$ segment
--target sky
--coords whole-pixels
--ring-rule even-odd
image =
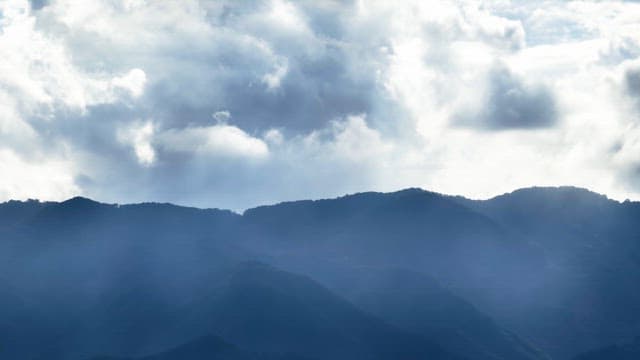
[[[618,200],[640,200],[640,3],[629,1],[436,1],[359,1],[33,0],[0,0],[0,200],[23,199],[62,200],[79,195],[105,202],[126,203],[152,201],[240,210],[257,205],[297,199],[332,197],[362,191],[390,191],[412,187],[476,198],[487,198],[523,187],[569,185],[585,187]]]

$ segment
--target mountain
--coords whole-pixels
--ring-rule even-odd
[[[448,351],[470,359],[485,360],[507,359],[511,360],[548,359],[546,355],[511,332],[502,328],[489,317],[478,310],[473,305],[444,288],[434,279],[420,273],[399,269],[386,269],[366,268],[359,271],[345,272],[341,280],[341,292],[348,294],[348,298],[362,309],[382,319],[395,326],[432,339],[441,345]]]
[[[103,204],[80,196],[60,203],[45,203],[38,211],[21,220],[20,229],[34,239],[53,241],[78,241],[98,239],[102,236],[121,236],[129,238],[150,237],[157,239],[171,239],[171,241],[207,237],[226,237],[229,229],[241,217],[231,211],[215,209],[201,209],[177,206],[169,204],[148,203],[129,205]]]
[[[212,325],[215,332],[244,348],[259,352],[277,353],[291,352],[324,359],[456,359],[460,358],[446,352],[439,346],[426,338],[412,334],[391,326],[359,309],[319,284],[304,276],[288,273],[259,263],[251,262],[243,265],[233,273],[229,282],[211,302],[211,311],[205,315],[199,313]]]
[[[430,275],[504,326],[511,329],[557,358],[565,359],[587,349],[605,345],[636,334],[640,325],[640,291],[631,290],[640,280],[640,249],[637,240],[640,235],[640,204],[633,202],[620,203],[584,189],[569,187],[523,189],[484,201],[475,201],[413,189],[388,194],[366,193],[328,200],[291,202],[247,210],[242,218],[251,248],[258,248],[279,266],[301,272],[309,271],[326,272],[328,264],[344,266],[398,267]]]
[[[613,231],[617,237],[624,236],[624,229],[619,228],[628,218],[631,203],[623,204],[609,199],[602,195],[594,193],[585,189],[569,187],[548,188],[539,187],[522,189],[484,201],[473,201],[459,198],[460,203],[494,220],[504,226],[517,232],[543,247],[548,255],[564,254],[596,245],[608,240],[602,238]]]
[[[640,235],[640,204],[633,202],[618,202],[584,189],[569,187],[523,189],[484,201],[472,201],[458,198],[458,202],[490,218],[544,252],[545,266],[530,270],[537,274],[537,288],[509,299],[510,305],[497,304],[494,309],[484,308],[495,318],[520,334],[526,336],[558,358],[571,358],[579,351],[604,346],[635,335],[640,328],[640,292],[635,284],[640,283],[640,245],[637,241]]]
[[[16,212],[0,244],[0,289],[10,289],[11,304],[0,307],[0,357],[8,359],[30,359],[42,356],[46,359],[73,359],[97,353],[137,355],[163,349],[168,345],[192,339],[202,333],[181,333],[178,327],[182,325],[181,313],[176,311],[208,292],[224,275],[227,268],[246,255],[227,240],[238,215],[228,211],[187,208],[166,204],[108,205],[81,198],[75,198],[61,203],[11,202],[0,205],[0,213],[9,213],[22,205],[26,208]]]
[[[331,200],[303,201],[267,206],[246,210],[242,218],[245,234],[243,238],[249,247],[258,249],[284,264],[299,262],[304,266],[319,259],[345,265],[402,267],[433,275],[444,283],[469,290],[478,289],[502,288],[521,285],[527,281],[530,274],[527,269],[543,265],[544,260],[538,250],[509,232],[494,220],[442,195],[417,189],[410,189],[394,193],[362,193]],[[505,278],[504,273],[519,274],[518,282]],[[476,296],[490,296],[485,292]]]
[[[0,204],[0,228],[4,231],[10,230],[15,226],[34,216],[45,207],[51,205],[51,203],[34,200],[22,201],[17,201],[13,200]]]
[[[526,188],[488,200],[477,201],[415,189],[389,193],[360,193],[335,199],[297,201],[249,209],[243,214],[214,209],[197,209],[164,204],[109,205],[78,197],[64,202],[12,201],[0,205],[0,358],[81,360],[97,354],[139,358],[214,333],[251,353],[293,351],[312,357],[366,356],[395,357],[394,349],[401,348],[422,353],[437,349],[446,355],[478,359],[548,359],[570,359],[588,350],[619,343],[640,333],[640,218],[640,203],[618,202],[581,188]],[[325,343],[341,344],[342,354],[319,345],[311,334],[320,334]],[[242,270],[241,264],[256,260],[270,265],[259,270]],[[353,330],[353,337],[331,327],[332,323]],[[346,322],[337,314],[348,313]],[[383,343],[381,333],[392,340]],[[428,350],[415,344],[429,344]],[[269,331],[260,325],[270,323]]]
[[[450,197],[418,189],[410,189],[393,193],[362,193],[329,200],[291,202],[247,210],[242,217],[244,235],[240,240],[249,248],[256,249],[265,256],[265,260],[285,269],[300,273],[307,273],[329,284],[343,275],[333,268],[372,267],[394,267],[429,275],[457,295],[468,300],[482,312],[489,312],[492,317],[502,313],[499,309],[508,309],[523,297],[534,296],[543,280],[538,274],[546,265],[546,259],[542,248],[531,243],[525,237],[491,217],[459,202]]]
[[[143,359],[202,359],[211,354],[212,358],[231,359],[300,359],[304,356],[313,359],[349,359],[356,358],[379,359],[462,359],[447,352],[429,339],[395,328],[364,312],[307,277],[288,273],[257,262],[242,262],[225,274],[225,280],[212,286],[209,293],[187,303],[162,304],[150,294],[146,296],[137,291],[129,291],[115,301],[109,301],[107,308],[96,308],[81,317],[93,326],[68,333],[73,342],[66,346],[82,349],[71,355],[75,357],[87,352],[148,353],[149,344],[166,344],[199,334],[217,333],[237,345],[232,347],[221,341],[206,338],[157,355],[135,357]],[[109,319],[108,323],[98,320],[93,313],[103,314],[103,319]],[[147,344],[146,349],[136,349],[130,344]],[[123,333],[122,337],[114,336],[113,331]],[[59,358],[70,357],[67,353]]]

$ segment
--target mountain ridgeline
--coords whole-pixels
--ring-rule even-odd
[[[373,359],[512,360],[636,358],[640,324],[640,203],[618,202],[581,188],[527,188],[481,202],[412,188],[394,193],[362,193],[334,199],[290,202],[250,209],[241,214],[225,210],[189,208],[166,204],[109,205],[78,197],[62,202],[12,201],[0,204],[0,358],[11,360],[213,360],[310,360]]]

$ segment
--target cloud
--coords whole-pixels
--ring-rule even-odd
[[[41,158],[36,161],[27,161],[13,151],[6,149],[0,149],[0,173],[5,174],[0,181],[0,196],[6,199],[11,198],[25,199],[29,198],[60,199],[65,199],[77,194],[80,190],[75,183],[72,175],[75,169],[73,164],[63,159],[49,158]]]
[[[31,1],[7,0],[0,3],[0,150],[0,163],[11,174],[0,187],[3,198],[36,196],[59,199],[75,193],[111,202],[162,201],[240,209],[257,204],[304,197],[324,197],[365,190],[391,190],[412,185],[482,198],[526,185],[576,184],[621,197],[639,196],[638,182],[628,181],[637,162],[637,109],[629,105],[629,99],[638,99],[636,62],[640,53],[640,6],[631,3],[550,1],[542,8],[529,2],[409,1],[403,3],[346,1],[297,2],[278,0],[240,2],[95,0],[79,6],[72,0]],[[57,180],[37,182],[22,179],[40,174]]]
[[[222,123],[227,123],[231,117],[231,115],[229,111],[227,110],[220,110],[222,111],[218,111],[212,114],[212,116],[217,122]]]
[[[49,1],[50,0],[30,0],[31,9],[34,10],[39,10],[48,5]]]
[[[156,153],[152,143],[154,132],[153,122],[148,121],[140,124],[135,123],[129,128],[124,131],[121,130],[118,134],[118,139],[122,142],[131,146],[133,149],[139,163],[144,166],[151,166],[155,161],[156,157]]]
[[[286,1],[270,1],[241,4],[236,2],[201,3],[196,1],[149,3],[143,6],[126,6],[117,2],[98,1],[81,8],[75,7],[69,2],[60,0],[52,4],[40,15],[42,30],[65,40],[77,66],[91,72],[129,71],[134,66],[146,74],[146,96],[141,100],[161,113],[162,121],[173,122],[173,126],[183,126],[184,121],[203,124],[210,114],[223,107],[233,113],[236,124],[247,131],[265,131],[272,127],[280,127],[291,133],[307,132],[324,126],[332,119],[348,113],[369,112],[381,99],[376,95],[385,89],[372,76],[380,64],[360,61],[369,44],[354,50],[357,39],[329,38],[311,28],[306,11],[322,13],[321,17],[333,17],[333,23],[344,21],[343,6],[307,5],[304,9]]]
[[[640,101],[640,68],[634,68],[628,69],[625,73],[625,81],[626,89],[629,95],[637,99],[636,100]]]
[[[618,64],[626,60],[637,58],[640,54],[640,41],[635,37],[625,35],[617,36],[609,40],[607,45],[601,50],[600,55],[602,61],[614,64]]]
[[[129,93],[129,95],[135,98],[140,96],[143,94],[144,88],[146,81],[146,75],[144,71],[140,69],[132,69],[125,75],[113,78],[111,82],[112,86],[117,90],[120,89],[124,90]]]
[[[528,129],[544,128],[554,126],[558,120],[558,112],[555,98],[549,89],[542,85],[528,84],[504,66],[498,65],[488,73],[488,86],[486,98],[482,100],[479,111],[462,115],[457,119],[462,125],[475,126],[491,130]]]
[[[269,156],[269,150],[267,145],[263,140],[251,136],[237,127],[224,124],[217,124],[217,125],[202,127],[190,127],[178,130],[172,129],[163,132],[157,135],[154,142],[165,151],[170,152],[175,152],[196,153],[204,156],[217,157],[236,157],[254,159],[261,159]]]

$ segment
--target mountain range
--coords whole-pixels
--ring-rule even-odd
[[[107,204],[77,197],[63,202],[11,201],[0,204],[0,357],[7,359],[87,360],[92,359],[478,359],[483,360],[592,359],[603,351],[631,351],[640,327],[640,203],[615,201],[582,188],[526,188],[487,200],[471,200],[412,188],[392,193],[361,193],[333,199],[296,201],[249,209],[241,214],[226,210],[193,208],[154,203],[125,205]]]

